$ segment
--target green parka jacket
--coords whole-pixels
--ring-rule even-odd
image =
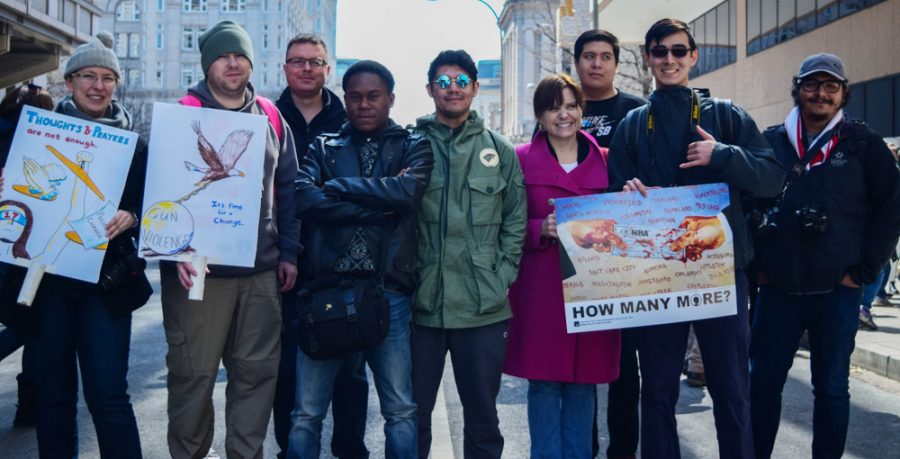
[[[512,317],[506,291],[516,278],[526,229],[526,202],[522,172],[513,147],[506,139],[486,129],[482,119],[472,110],[467,121],[455,130],[438,122],[434,114],[419,118],[415,130],[431,141],[435,163],[430,182],[422,199],[419,214],[418,272],[420,280],[414,311],[414,322],[419,325],[442,328],[469,328],[492,324]]]

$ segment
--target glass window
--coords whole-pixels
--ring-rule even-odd
[[[850,85],[850,91],[852,95],[844,109],[845,114],[850,117],[855,118],[864,119],[865,113],[864,109],[865,101],[866,89],[864,84]]]
[[[777,43],[777,0],[761,0],[761,27],[762,45],[763,49],[770,47]]]
[[[839,13],[841,17],[857,12],[865,7],[863,0],[841,0],[839,7]]]
[[[165,10],[165,4],[166,0],[157,0],[157,11],[161,12]]]
[[[182,11],[187,12],[207,12],[207,0],[182,0]]]
[[[194,50],[194,32],[193,28],[189,27],[185,27],[182,31],[182,42],[181,47],[185,50]]]
[[[120,21],[130,22],[132,21],[140,21],[140,12],[136,0],[124,0],[116,8],[116,19]]]
[[[796,26],[797,34],[805,33],[815,28],[816,26],[816,13],[815,15],[816,4],[816,0],[796,0]]]
[[[761,0],[747,0],[747,30],[748,54],[752,54],[761,50],[760,41],[759,37],[761,32],[760,27],[761,16],[760,7]]]
[[[835,0],[817,0],[817,26],[820,27],[833,21],[838,18],[838,2]]]
[[[164,25],[160,23],[161,24],[157,24],[156,41],[156,45],[157,49],[163,49],[164,45]]]
[[[128,49],[128,33],[116,33],[116,39],[115,48],[117,57],[123,58],[127,57]]]
[[[693,34],[698,47],[699,47],[699,53],[698,61],[694,69],[699,73],[705,73],[707,70],[708,59],[707,59],[706,36],[705,22],[706,16],[704,15],[699,18],[694,22],[693,29]]]
[[[129,57],[138,57],[140,54],[140,37],[139,33],[129,33]]]
[[[221,11],[226,12],[243,12],[244,10],[245,4],[244,0],[221,0]]]
[[[181,86],[186,88],[191,86],[194,82],[193,64],[182,64],[181,75]]]
[[[729,6],[728,10],[729,22],[729,45],[736,47],[737,43],[736,37],[737,25],[736,27],[737,7],[737,0],[729,0],[728,4]]]
[[[887,78],[883,78],[865,84],[865,114],[863,118],[869,125],[874,130],[882,135],[892,130],[893,124],[893,87],[891,79]],[[851,100],[857,95],[855,93]]]
[[[779,0],[778,5],[778,42],[782,42],[791,39],[796,35],[795,24],[795,0]]]

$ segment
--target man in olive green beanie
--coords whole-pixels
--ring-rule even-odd
[[[254,58],[253,51],[252,42],[248,34],[240,25],[233,21],[229,20],[225,20],[218,23],[202,34],[199,38],[199,46],[201,54],[201,63],[204,73],[206,73],[210,65],[219,57],[227,53],[236,53],[245,56],[250,62],[252,67]]]

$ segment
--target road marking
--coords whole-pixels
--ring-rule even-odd
[[[430,456],[433,459],[453,459],[454,455],[449,421],[444,393],[443,379],[439,386],[435,403],[435,407],[432,413],[432,442]]]

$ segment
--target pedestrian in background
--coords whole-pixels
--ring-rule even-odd
[[[567,334],[555,211],[548,201],[556,198],[603,193],[608,185],[605,153],[590,134],[581,130],[584,98],[580,89],[568,74],[546,76],[537,86],[533,98],[534,114],[541,128],[531,142],[516,149],[524,177],[528,211],[524,249],[517,280],[509,289],[508,295],[513,315],[509,323],[509,335],[504,370],[506,374],[528,379],[528,419],[532,458],[592,458],[592,427],[595,419],[596,385],[614,381],[619,375],[620,335],[619,330]]]

